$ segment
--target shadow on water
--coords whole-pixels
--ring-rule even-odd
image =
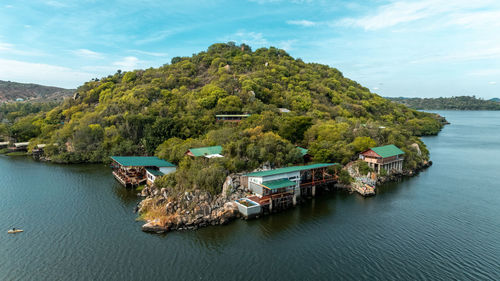
[[[113,178],[114,182],[112,183],[110,188],[111,188],[115,196],[123,203],[128,205],[134,203],[134,204],[139,202],[143,199],[136,194],[141,193],[135,189],[131,188],[126,188],[119,183]],[[112,177],[111,173],[110,176]]]

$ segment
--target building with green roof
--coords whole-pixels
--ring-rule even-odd
[[[403,168],[404,157],[404,153],[401,149],[396,146],[391,144],[383,146],[371,148],[363,152],[358,157],[366,162],[367,162],[370,167],[380,174],[384,169],[387,174],[402,172]]]
[[[176,166],[168,161],[152,156],[111,156],[113,172],[113,174],[118,181],[123,185],[127,187],[135,187],[142,184],[152,184],[157,177],[160,176],[175,172]]]
[[[275,169],[249,173],[245,175],[248,179],[248,188],[255,194],[261,197],[270,196],[276,194],[286,194],[295,197],[294,202],[304,191],[304,186],[310,189],[312,186],[314,192],[315,185],[320,184],[329,183],[335,180],[333,173],[327,173],[328,168],[339,164],[335,163],[318,163],[307,165],[286,167]]]
[[[222,154],[222,147],[220,146],[208,146],[210,147],[206,147],[192,148],[187,151],[186,154],[187,155],[194,157],[201,157],[212,158],[223,157]]]

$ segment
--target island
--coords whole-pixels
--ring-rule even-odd
[[[208,225],[223,224],[237,217],[258,216],[288,208],[328,190],[347,189],[367,196],[375,194],[377,183],[416,173],[431,164],[428,151],[420,136],[436,135],[446,123],[441,116],[412,109],[374,94],[367,88],[347,78],[338,69],[315,63],[308,63],[289,55],[286,51],[272,47],[253,50],[248,45],[229,42],[211,45],[207,50],[188,57],[176,57],[162,67],[124,72],[119,70],[111,75],[86,82],[61,103],[33,109],[10,104],[2,108],[5,118],[0,127],[0,135],[8,152],[14,143],[26,143],[21,149],[43,160],[58,163],[112,163],[114,175],[122,184],[136,189],[143,198],[136,209],[145,223],[144,230],[156,232],[196,228]],[[19,114],[24,109],[28,114]]]

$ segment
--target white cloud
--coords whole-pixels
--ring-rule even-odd
[[[5,43],[0,42],[0,52],[5,52],[5,51],[9,52],[14,50],[14,46],[13,44]]]
[[[292,45],[298,40],[288,40],[279,42],[277,45],[277,47],[284,50],[288,52],[289,51],[293,49]]]
[[[227,37],[223,40],[221,41],[232,41],[240,43],[244,43],[249,45],[253,47],[254,46],[260,47],[261,46],[265,46],[269,45],[268,39],[264,38],[264,37],[262,33],[253,32],[239,31],[234,34]]]
[[[72,51],[72,53],[80,57],[95,59],[98,59],[103,57],[103,54],[86,49],[80,49]]]
[[[2,53],[15,55],[28,56],[40,56],[46,54],[41,51],[37,50],[23,50],[17,46],[13,44],[2,42],[0,42],[0,54]]]
[[[73,88],[90,79],[96,75],[94,74],[82,72],[65,67],[53,65],[34,63],[12,60],[0,59],[0,76],[4,80],[32,83],[37,83],[45,85],[50,85],[69,88]]]
[[[67,4],[62,2],[56,1],[50,0],[52,1],[46,1],[45,3],[46,5],[58,8],[62,8],[67,7],[69,6]]]
[[[129,71],[132,70],[137,69],[138,65],[139,65],[140,61],[137,57],[131,56],[127,56],[120,60],[113,63],[113,65],[117,66],[117,67],[121,68],[121,70]]]
[[[500,10],[496,11],[481,11],[462,13],[458,13],[451,15],[449,21],[448,19],[448,24],[453,25],[459,25],[470,28],[475,27],[496,27],[500,26]]]
[[[495,81],[491,81],[487,83],[491,85],[495,85],[498,83]]]
[[[310,3],[314,1],[312,0],[249,0],[250,2],[254,2],[260,4],[268,4],[284,2],[288,2],[290,3],[297,4]]]
[[[496,47],[490,48],[482,46],[480,47],[477,46],[473,48],[469,47],[469,50],[460,50],[460,52],[455,52],[450,54],[442,55],[431,56],[423,58],[410,61],[410,63],[423,63],[436,62],[459,61],[488,60],[495,59],[500,59],[500,47]]]
[[[158,57],[167,57],[168,55],[167,53],[155,52],[151,52],[139,50],[131,50],[128,52],[131,52],[145,55],[149,56]]]
[[[306,27],[310,27],[316,25],[317,23],[312,21],[306,20],[290,20],[286,22],[288,23],[287,24],[293,25],[297,25]]]
[[[401,24],[434,17],[438,17],[439,21],[444,19],[450,24],[469,25],[482,17],[486,16],[488,20],[493,20],[498,14],[498,2],[491,0],[480,0],[476,1],[462,0],[456,0],[452,1],[444,0],[424,0],[422,1],[395,1],[389,4],[379,7],[376,12],[363,17],[343,19],[336,24],[347,26],[360,27],[366,30],[374,30],[391,27]],[[476,11],[479,9],[490,9],[490,12]]]

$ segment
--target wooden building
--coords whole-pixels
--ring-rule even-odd
[[[385,169],[387,172],[389,174],[397,172],[402,172],[403,169],[404,153],[403,151],[394,145],[388,145],[384,146],[371,148],[363,152],[358,157],[366,162],[367,162],[370,167],[376,171],[374,172],[380,173],[381,169]]]
[[[262,206],[263,209],[273,210],[274,209],[282,209],[296,204],[297,198],[307,196],[314,196],[316,192],[316,187],[320,185],[324,185],[336,182],[337,177],[333,172],[329,171],[329,167],[339,164],[336,163],[321,163],[302,166],[295,166],[282,168],[271,170],[255,172],[247,174],[248,184],[248,188],[255,194],[248,198]]]
[[[153,183],[156,177],[174,172],[176,170],[176,166],[169,162],[156,157],[140,156],[111,156],[114,177],[123,185],[126,187],[135,187],[139,185],[148,183],[148,176],[150,174],[149,183]]]
[[[214,158],[218,158],[223,157],[222,154],[222,147],[220,146],[212,146],[208,147],[190,148],[185,154],[192,157],[199,157]]]
[[[216,115],[216,121],[229,122],[240,122],[242,119],[247,118],[251,115],[249,114],[220,114]]]

